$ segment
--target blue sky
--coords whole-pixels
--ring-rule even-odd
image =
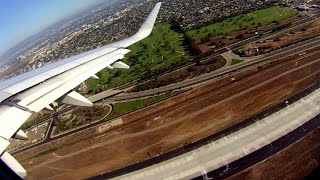
[[[83,9],[91,6],[103,0],[0,0],[0,55],[4,52],[29,36],[35,33],[59,20],[71,15]]]

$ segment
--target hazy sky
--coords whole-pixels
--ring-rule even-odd
[[[41,30],[57,21],[73,14],[83,9],[91,6],[99,2],[102,2],[102,0],[0,0],[0,55],[4,52],[29,36]]]

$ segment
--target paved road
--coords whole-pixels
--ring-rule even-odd
[[[211,73],[205,74],[195,78],[178,83],[169,85],[167,86],[141,92],[129,94],[123,94],[117,95],[113,97],[109,97],[111,93],[102,93],[94,96],[95,101],[104,99],[108,96],[108,102],[120,101],[127,100],[136,99],[166,92],[180,89],[185,88],[191,87],[196,84],[201,83],[218,77],[227,76],[225,75],[231,76],[233,72],[235,72],[252,66],[260,63],[265,64],[275,61],[280,58],[282,58],[288,55],[297,54],[306,50],[307,49],[320,45],[320,37],[318,37],[295,44],[286,48],[281,49],[267,54],[267,57],[246,62],[215,71]],[[98,122],[90,125],[86,127],[80,128],[80,129],[52,139],[50,137],[46,137],[42,144],[50,141],[54,139],[60,138],[66,136],[75,132],[78,132],[84,129],[89,128],[98,124],[102,122]],[[69,111],[76,107],[69,106],[64,109],[60,110],[60,111],[53,114],[54,119],[59,114]],[[37,144],[30,147],[19,150],[14,152],[14,154],[34,147],[40,145]],[[50,126],[48,135],[49,133],[50,135],[53,129]],[[119,93],[119,91],[116,92]]]
[[[278,31],[270,31],[266,32],[261,35],[256,35],[229,45],[226,46],[216,50],[207,57],[202,58],[201,61],[205,61],[213,57],[229,51],[231,49],[239,48],[248,43],[250,43],[259,40],[267,39],[287,32],[300,27],[317,19],[320,15],[316,16],[310,17],[308,17],[297,21],[292,23],[290,26],[285,28]],[[120,86],[116,89],[123,90],[124,90],[140,83],[137,82],[141,79],[137,80]],[[183,69],[196,64],[192,61],[189,62],[177,68],[179,69]],[[170,70],[169,72],[165,72],[161,74],[160,74],[156,76],[161,76],[171,72]]]
[[[300,28],[316,20],[319,16],[315,16],[313,17],[309,17],[302,19],[299,20],[292,23],[291,26],[287,27],[283,29],[278,32],[270,31],[262,35],[259,39],[260,40],[264,40],[272,38],[276,36],[278,36],[285,33],[289,32],[298,28]],[[232,44],[230,48],[235,47]]]
[[[250,61],[229,67],[217,70],[211,73],[205,74],[195,78],[178,83],[172,84],[167,86],[141,92],[130,94],[123,94],[117,95],[113,97],[108,98],[109,103],[110,102],[137,99],[142,97],[146,97],[167,92],[184,88],[192,87],[192,86],[220,76],[230,75],[230,73],[243,69],[256,64],[263,63],[267,63],[275,61],[279,58],[296,53],[315,46],[318,46],[320,42],[320,37],[312,39],[275,51],[272,52],[266,55],[269,57],[259,59],[252,61]],[[240,46],[246,43],[254,41],[263,37],[270,37],[271,32],[269,32],[259,37],[259,36],[247,39],[243,41],[227,46],[232,48]],[[96,95],[93,97],[94,101],[98,101],[106,98],[110,96],[110,94],[114,95],[115,94],[121,93],[121,90],[117,90],[114,92],[107,92]],[[53,117],[55,117],[60,114],[71,110],[75,108],[70,106],[54,114]],[[223,48],[216,51],[215,54],[220,54],[229,50],[225,48]],[[298,27],[299,22],[295,22],[293,28],[291,25],[290,29]],[[309,18],[304,21],[311,21],[315,18]],[[44,142],[51,141],[48,136]],[[52,132],[52,126],[49,130],[49,134]],[[285,29],[277,33],[281,33],[287,30]],[[96,125],[95,123],[89,126],[90,127]],[[29,149],[38,145],[35,145],[27,149]],[[46,117],[43,121],[48,119]],[[85,129],[84,127],[79,130]],[[24,149],[17,152],[23,151]],[[40,121],[36,122],[39,123]]]
[[[213,72],[196,77],[192,79],[162,87],[158,88],[130,94],[119,94],[123,90],[108,91],[95,95],[90,99],[95,102],[108,98],[106,102],[113,102],[137,99],[167,92],[177,90],[184,88],[189,88],[195,85],[220,76],[231,75],[230,73],[235,72],[253,65],[261,63],[266,64],[288,55],[297,54],[304,51],[309,48],[316,47],[314,46],[319,46],[320,42],[320,36],[303,42],[298,43],[294,45],[266,54],[267,57],[253,60],[232,66],[232,67],[223,68]],[[61,110],[32,124],[32,125],[36,124],[41,123],[52,117],[56,117],[57,115],[71,110],[76,107],[69,106]],[[49,132],[51,133],[52,129],[50,127]],[[117,94],[115,95],[117,96],[111,97],[110,96]]]
[[[141,96],[148,96],[148,94],[157,94],[163,92],[179,89],[185,87],[214,78],[218,76],[225,75],[231,72],[233,72],[261,62],[269,62],[273,61],[278,58],[286,56],[290,54],[297,53],[297,51],[303,51],[311,47],[319,45],[319,38],[315,38],[289,47],[281,50],[270,53],[269,57],[260,59],[259,60],[241,64],[205,75],[192,80],[179,83],[157,89],[134,94],[130,94],[125,96],[114,97],[121,100],[126,99],[138,98]],[[164,169],[170,167],[167,171],[159,171],[161,172],[165,172],[165,174],[159,173],[159,176],[150,176],[153,177],[162,177],[162,175],[170,176],[170,172],[174,173],[174,178],[184,176],[187,172],[179,170],[178,172],[174,172],[178,169],[172,168],[174,165],[174,167],[182,165],[182,169],[186,171],[189,167],[190,172],[196,170],[196,173],[193,173],[192,176],[187,177],[194,177],[204,172],[208,172],[219,166],[213,165],[212,166],[212,162],[207,162],[208,156],[212,156],[212,153],[215,153],[217,149],[213,152],[209,150],[210,145],[203,147],[205,155],[203,156],[194,153],[186,159],[186,163],[182,160],[177,163],[174,163],[170,165],[166,165],[163,167]],[[255,126],[260,127],[260,131],[252,130],[251,135],[254,139],[250,138],[250,142],[254,142],[258,137],[253,136],[255,135],[257,136],[261,135],[265,136],[268,133],[262,130],[268,129],[265,123],[261,123]],[[222,141],[230,141],[230,143],[234,143],[238,142],[238,139],[242,137],[241,142],[245,141],[247,140],[243,138],[248,136],[242,136],[241,131],[236,133],[232,134],[232,136],[222,139]],[[251,146],[251,148],[238,148],[240,155],[245,155],[249,153],[258,146]],[[303,114],[299,109],[292,112],[284,108],[283,113],[287,113],[289,112],[293,114],[299,112]],[[220,158],[217,162],[226,163],[226,158],[221,159],[219,155],[216,154],[215,158]],[[235,153],[229,153],[227,157],[230,162],[235,159],[231,157],[233,157]],[[319,100],[319,96],[317,96],[318,100],[312,107],[320,107]],[[196,168],[191,168],[190,164],[186,165],[190,162],[197,164]],[[227,152],[230,148],[230,147],[224,149],[217,152]],[[256,142],[255,143],[260,145],[266,142],[264,138],[260,143]],[[237,143],[232,147],[239,147],[241,144]],[[304,114],[303,118],[308,117],[308,114]],[[286,133],[290,130],[284,128]],[[273,137],[269,137],[268,144],[272,138]],[[282,128],[288,126],[282,124]],[[303,103],[306,105],[302,107],[308,107],[306,103]],[[310,102],[307,98],[304,101]],[[268,128],[275,128],[273,125]],[[229,144],[224,142],[220,144]],[[299,124],[298,122],[295,124],[290,125],[295,125]],[[99,99],[100,97],[95,97],[95,98]],[[304,104],[300,102],[299,102],[298,104]],[[307,109],[306,112],[311,109]],[[277,132],[273,133],[277,135]],[[231,148],[232,150],[237,148]],[[194,164],[191,166],[194,167]],[[105,97],[101,97],[102,99]]]
[[[146,90],[146,91],[129,94],[120,94],[114,97],[109,98],[108,101],[111,102],[127,100],[150,96],[167,92],[183,88],[197,84],[219,76],[224,75],[249,66],[260,63],[266,61],[262,64],[265,64],[276,60],[279,58],[299,52],[302,52],[311,47],[319,45],[319,37],[311,39],[290,46],[282,49],[271,52],[265,55],[264,54],[265,58],[256,59],[252,61],[239,64],[232,67],[220,69],[211,73],[206,74],[192,79],[162,87],[156,89]],[[315,20],[318,16],[316,17],[311,17],[295,22],[291,26],[280,31],[273,35],[272,32],[268,32],[261,36],[255,36],[239,42],[220,49],[216,52],[210,56],[212,56],[227,52],[229,50],[226,48],[234,48],[239,47],[247,43],[255,41],[259,39],[265,39],[273,37],[282,33],[287,32],[300,27]],[[101,95],[100,99],[105,99]]]
[[[223,56],[227,61],[227,65],[226,63],[225,67],[231,66],[232,64],[233,59],[235,59],[245,61],[251,61],[256,59],[263,58],[263,55],[250,57],[242,57],[234,53],[233,54],[233,50],[232,52],[231,50],[227,52],[220,55]]]
[[[109,179],[133,172],[162,162],[176,157],[180,155],[184,154],[208,144],[214,141],[224,137],[263,119],[273,113],[279,111],[292,104],[305,97],[316,90],[320,88],[320,82],[314,84],[310,87],[300,92],[294,96],[264,111],[254,115],[244,120],[240,123],[234,125],[217,133],[195,142],[184,146],[175,150],[159,156],[153,158],[127,167],[114,171],[90,178],[96,180],[99,179]],[[257,151],[245,157],[240,159],[229,165],[223,166],[216,170],[210,172],[211,177],[217,177],[218,180],[221,177],[226,177],[238,172],[242,170],[238,165],[239,161],[246,164],[241,166],[241,167],[245,168],[256,161],[246,161],[251,158],[255,160],[262,160],[272,155],[272,152],[276,153],[275,148],[271,153],[270,151],[262,156],[254,157]],[[315,128],[320,126],[320,115],[318,115],[318,120],[316,125],[311,121],[307,124]],[[303,128],[301,129],[306,133],[310,132],[314,129],[310,128],[309,129],[304,126],[300,126],[297,130]],[[287,145],[282,142],[283,148],[291,144],[288,140]],[[283,138],[282,138],[269,145],[269,147],[276,143]],[[262,148],[263,149],[258,150],[260,154],[261,152],[266,150]],[[298,139],[289,139],[294,142]],[[230,171],[226,171],[227,166]],[[295,131],[290,132],[295,134]],[[235,169],[239,171],[235,171]]]
[[[174,158],[149,167],[141,170],[137,171],[115,178],[116,179],[188,179],[197,177],[231,163],[241,158],[246,156],[275,141],[293,131],[317,116],[320,112],[320,90],[318,89],[305,97],[273,114],[259,121],[231,134],[210,143],[197,149]]]
[[[225,76],[232,76],[231,73],[240,71],[247,68],[251,68],[255,65],[260,65],[267,64],[271,62],[276,61],[281,58],[285,57],[289,55],[298,54],[307,50],[314,47],[320,46],[320,37],[315,38],[311,39],[277,50],[272,52],[265,55],[266,57],[245,62],[221,69],[219,69],[210,73],[204,74],[200,76],[187,80],[177,83],[155,89],[148,90],[134,93],[126,94],[120,94],[113,97],[108,98],[107,101],[110,102],[120,101],[140,98],[150,96],[184,88],[192,86],[196,84],[201,83],[214,78]],[[99,99],[105,99],[102,95]]]
[[[146,97],[171,91],[191,86],[195,84],[200,83],[213,78],[219,76],[219,74],[224,75],[222,74],[227,74],[232,71],[243,68],[243,64],[242,66],[235,66],[231,69],[225,68],[215,71],[216,72],[206,74],[192,79],[162,87],[155,89],[145,91],[132,94],[124,94],[116,95],[122,93],[124,89],[128,88],[128,85],[124,85],[119,89],[111,91],[106,91],[95,95],[88,98],[93,102],[108,98],[107,102],[112,102],[119,101],[135,99],[143,97]],[[256,40],[270,38],[275,36],[302,26],[315,20],[318,16],[313,17],[308,17],[292,23],[292,25],[277,32],[276,33],[272,31],[266,32],[262,35],[257,35],[219,49],[209,56],[211,57],[217,55],[228,52],[230,48],[231,49],[237,48],[242,46],[245,44],[256,41]],[[263,58],[259,59],[261,60],[251,61],[255,63],[248,63],[245,67],[255,64],[259,62],[267,60],[274,57],[268,58]],[[268,54],[273,55],[278,53],[283,50],[278,50],[280,51],[275,51]],[[192,63],[185,66],[187,67],[193,65],[196,63]],[[131,86],[138,83],[129,83]],[[295,51],[291,51],[285,54],[288,54]],[[225,73],[221,73],[221,71],[225,71]],[[208,59],[207,56],[204,60]],[[115,97],[109,97],[115,95]],[[303,42],[307,43],[308,41]],[[292,46],[293,47],[296,45]],[[244,64],[246,63],[241,63]],[[185,67],[180,67],[183,68]]]

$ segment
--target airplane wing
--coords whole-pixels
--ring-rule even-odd
[[[141,40],[150,35],[160,9],[161,3],[157,3],[137,33],[131,37],[72,57],[50,64],[29,72],[4,81],[0,82],[0,150],[1,160],[20,177],[23,178],[26,176],[26,171],[9,153],[5,151],[9,144],[10,138],[23,139],[27,138],[24,132],[20,130],[21,125],[30,117],[32,113],[38,112],[50,104],[58,99],[63,103],[72,105],[83,106],[92,106],[92,103],[80,94],[72,90],[84,81],[91,77],[96,77],[95,74],[105,68],[129,68],[129,66],[120,61],[130,50],[125,48]]]

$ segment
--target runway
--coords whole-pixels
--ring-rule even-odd
[[[319,123],[320,103],[320,90],[316,90],[305,97],[273,114],[259,121],[231,134],[199,148],[174,158],[152,166],[141,170],[137,171],[115,178],[116,179],[188,179],[197,177],[220,168],[229,170],[229,165],[226,169],[224,166],[236,161],[235,167],[247,167],[242,164],[237,160],[245,157],[253,152],[258,153],[261,148],[273,143],[278,144],[277,140],[284,141],[279,138],[287,139],[286,136],[291,136],[290,132],[296,132],[293,130],[298,130],[296,133],[298,137],[301,133],[301,129],[310,128],[307,123],[310,121],[312,127],[316,127],[314,123]],[[212,172],[211,174],[209,173],[210,177],[216,173]],[[221,176],[221,171],[218,175]]]

